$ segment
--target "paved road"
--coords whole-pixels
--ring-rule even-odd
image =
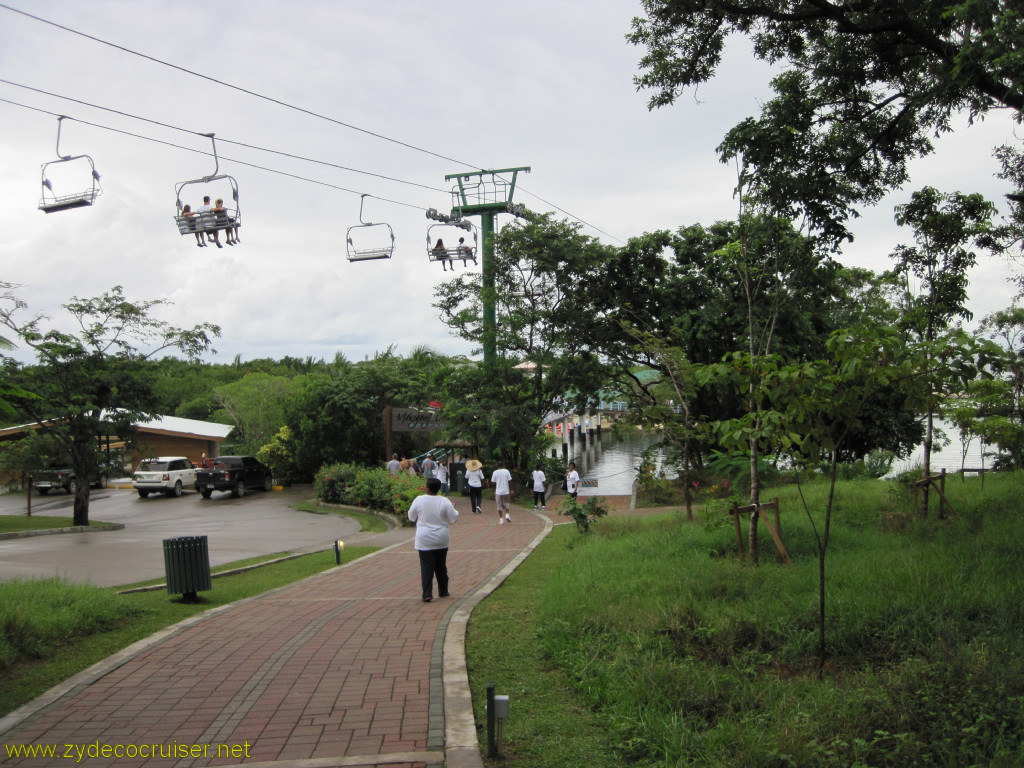
[[[314,499],[311,485],[269,492],[253,491],[236,500],[227,493],[216,493],[207,501],[196,492],[187,492],[179,498],[152,496],[143,500],[131,489],[94,490],[90,506],[90,520],[124,524],[123,530],[39,536],[0,541],[0,578],[61,576],[73,581],[90,583],[100,586],[115,586],[164,576],[162,541],[166,538],[207,535],[212,566],[276,552],[329,548],[337,538],[354,543],[373,537],[358,533],[360,525],[346,517],[314,514],[290,509],[295,502]],[[71,498],[63,493],[32,497],[32,515],[72,516]],[[25,494],[0,494],[0,514],[23,514],[27,506]],[[386,543],[392,543],[395,536],[411,536],[411,529],[396,529]]]

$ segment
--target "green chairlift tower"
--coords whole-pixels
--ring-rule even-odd
[[[466,172],[446,175],[444,180],[457,182],[452,188],[453,204],[450,218],[457,221],[466,217],[477,215],[481,216],[482,258],[483,348],[485,367],[492,364],[496,351],[496,317],[494,255],[495,216],[500,213],[525,214],[525,207],[513,205],[513,197],[519,172],[530,172],[530,167],[512,168]]]

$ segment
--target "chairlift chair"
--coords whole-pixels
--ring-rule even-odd
[[[428,229],[426,237],[428,260],[432,262],[440,262],[454,266],[455,261],[460,260],[464,263],[471,261],[477,264],[478,240],[478,228],[466,219],[444,222],[431,225]],[[465,238],[467,234],[472,234],[472,244],[465,243],[452,247],[451,242],[457,242],[458,238]],[[435,247],[438,240],[444,241],[448,239],[443,248]]]
[[[175,185],[176,201],[176,210],[175,219],[179,233],[183,235],[194,235],[198,232],[209,232],[233,229],[241,225],[241,217],[239,201],[239,191],[237,182],[232,176],[219,173],[219,163],[213,133],[203,135],[212,140],[215,163],[214,174],[196,179],[179,182]],[[191,185],[208,185],[225,179],[230,186],[230,196],[234,207],[227,207],[221,212],[206,211],[202,212],[195,211],[190,217],[183,214],[182,190]]]
[[[41,172],[42,180],[42,193],[38,208],[44,212],[49,213],[83,207],[92,205],[96,198],[103,192],[99,182],[100,176],[91,157],[85,154],[74,156],[61,156],[59,146],[62,121],[66,116],[58,116],[57,151],[58,159],[43,164]],[[90,173],[90,186],[73,193],[58,195],[54,189],[53,184],[47,173],[48,168],[66,163],[72,163],[76,161],[84,161],[88,164]],[[84,171],[83,163],[76,164]]]
[[[363,221],[363,205],[368,194],[361,195],[359,219],[360,224],[349,227],[346,234],[346,248],[348,261],[352,262],[391,258],[395,247],[395,237],[391,226],[385,222],[376,223]]]

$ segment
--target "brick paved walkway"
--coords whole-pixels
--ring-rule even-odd
[[[6,745],[58,745],[56,758],[0,756],[3,765],[18,766],[176,766],[287,764],[298,766],[441,766],[449,749],[448,764],[479,765],[464,675],[458,668],[462,637],[445,654],[445,637],[454,616],[463,626],[485,583],[491,590],[551,525],[545,518],[514,507],[512,525],[498,525],[493,502],[485,502],[485,514],[471,515],[467,499],[457,498],[460,520],[453,528],[449,559],[452,597],[425,604],[420,601],[418,558],[411,543],[412,529],[404,529],[405,542],[293,585],[204,614],[103,662],[0,722],[0,738]],[[80,749],[121,746],[117,756],[62,757],[68,744]],[[450,718],[461,724],[461,737],[445,739],[446,692]],[[218,744],[234,752],[217,757]]]

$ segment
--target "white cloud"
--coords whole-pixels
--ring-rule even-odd
[[[424,208],[450,206],[444,174],[475,167],[532,166],[516,199],[544,211],[538,195],[620,240],[652,230],[735,217],[733,170],[718,163],[714,149],[729,126],[757,111],[771,70],[753,61],[743,40],[734,42],[715,81],[652,113],[632,82],[642,51],[625,43],[630,19],[642,9],[633,0],[498,3],[412,2],[249,1],[226,12],[194,0],[175,3],[45,0],[15,6],[80,31],[440,155],[442,159],[239,92],[0,9],[0,77],[200,133],[216,131],[222,170],[238,179],[243,219],[241,246],[200,249],[174,227],[175,183],[211,173],[212,158],[85,125],[94,122],[206,152],[209,140],[0,83],[0,97],[76,118],[64,123],[61,152],[90,154],[103,177],[104,194],[94,207],[49,215],[37,211],[40,164],[55,158],[56,118],[0,102],[0,279],[16,283],[31,312],[55,315],[71,295],[92,296],[120,283],[130,297],[171,299],[161,316],[181,327],[208,320],[224,327],[217,359],[289,356],[361,359],[393,344],[403,354],[422,344],[450,353],[467,353],[471,346],[450,336],[431,305],[434,287],[447,276],[426,258]],[[910,236],[894,226],[890,206],[924,183],[1000,195],[989,150],[1012,134],[1000,117],[942,140],[939,154],[922,162],[912,185],[856,224],[857,240],[842,259],[880,270],[894,245]],[[359,195],[256,170],[234,161],[254,163],[377,197],[367,201],[366,220],[390,222],[398,244],[393,260],[350,263],[345,259],[345,231],[359,220]],[[1002,264],[976,277],[972,303],[979,316],[1009,303]],[[320,166],[231,145],[231,139],[410,181],[438,191]]]

